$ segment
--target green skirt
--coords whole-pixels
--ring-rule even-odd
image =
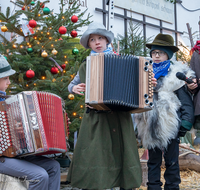
[[[77,187],[83,189],[107,189],[115,187],[121,187],[125,189],[135,188],[140,186],[142,181],[141,169],[135,135],[131,116],[129,113],[125,112],[97,113],[91,109],[90,113],[85,113],[82,121],[76,146],[74,152],[67,179],[73,187]]]

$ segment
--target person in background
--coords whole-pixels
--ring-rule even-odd
[[[161,173],[162,155],[164,155],[166,169],[164,175],[165,181],[164,190],[178,190],[181,181],[180,176],[179,164],[178,160],[179,154],[179,137],[183,137],[187,131],[191,130],[194,120],[194,109],[192,100],[190,95],[188,92],[184,81],[180,80],[176,77],[176,72],[182,72],[189,76],[194,76],[194,72],[186,65],[177,62],[173,63],[170,60],[175,52],[179,51],[178,47],[174,46],[174,41],[172,36],[167,34],[163,34],[159,33],[151,43],[145,45],[150,49],[150,55],[153,61],[153,71],[157,80],[157,84],[154,90],[154,94],[153,98],[154,106],[153,110],[140,114],[135,114],[135,122],[137,123],[138,133],[142,140],[143,146],[148,149],[149,155],[149,159],[147,163],[148,169],[148,183],[147,181],[148,190],[161,190],[162,183],[160,179],[161,177]]]
[[[195,45],[192,49],[192,57],[190,63],[190,68],[195,72],[196,76],[193,80],[195,82],[187,85],[191,93],[194,94],[193,100],[195,109],[195,121],[193,126],[196,131],[195,133],[196,137],[194,140],[194,145],[200,145],[200,90],[199,92],[200,84],[200,40],[198,40]]]
[[[15,177],[17,179],[23,179],[24,181],[28,181],[29,185],[28,190],[60,190],[60,164],[56,161],[46,157],[42,156],[38,156],[30,155],[32,156],[28,156],[19,158],[17,157],[13,158],[1,156],[0,159],[0,173]],[[13,70],[8,62],[3,55],[0,55],[0,95],[6,96],[6,90],[10,84],[10,81],[9,76],[15,74],[15,70]],[[1,96],[0,101],[4,101],[6,99]]]
[[[131,115],[130,113],[122,111],[104,112],[99,112],[91,107],[87,107],[84,114],[80,128],[78,138],[74,152],[72,161],[68,172],[67,181],[69,181],[73,187],[77,187],[83,189],[109,189],[115,187],[120,187],[120,189],[130,189],[140,187],[142,180],[141,169],[137,146]],[[112,42],[114,36],[111,31],[107,31],[103,25],[99,23],[93,22],[83,34],[81,38],[80,42],[83,47],[91,49],[91,54],[96,53],[112,53],[112,48],[107,46]],[[81,95],[85,90],[86,62],[83,62],[80,67],[79,71],[72,82],[69,84],[68,89],[70,93],[75,93]]]

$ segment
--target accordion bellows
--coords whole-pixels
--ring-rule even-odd
[[[86,82],[85,103],[89,105],[98,110],[108,110],[129,111],[133,113],[137,113],[147,111],[152,109],[153,105],[153,88],[151,80],[153,76],[153,71],[151,61],[146,60],[144,57],[138,57],[130,55],[125,55],[105,54],[101,53],[100,54],[96,54],[87,57],[86,68]]]
[[[66,140],[66,119],[62,106],[62,101],[60,97],[54,94],[45,92],[29,91],[25,91],[11,97],[0,103],[0,128],[2,135],[0,145],[0,156],[4,155],[8,157],[23,156],[34,154],[44,154],[63,153],[67,151]]]

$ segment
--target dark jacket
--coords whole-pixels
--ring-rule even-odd
[[[199,81],[200,77],[200,54],[196,52],[194,52],[192,56],[190,64],[190,68],[194,71],[196,75],[197,81]],[[200,115],[200,94],[199,87],[198,89],[194,90],[194,97],[193,101],[194,99],[195,112],[195,116]]]

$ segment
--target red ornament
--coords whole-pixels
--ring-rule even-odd
[[[54,66],[53,66],[50,71],[51,71],[52,74],[57,74],[58,72],[58,68]]]
[[[75,23],[78,21],[78,17],[75,15],[74,14],[71,18],[71,20],[74,24]]]
[[[35,72],[33,70],[29,69],[26,73],[26,77],[29,78],[33,78],[35,76]]]
[[[29,22],[29,26],[33,28],[35,28],[37,26],[37,22],[34,20],[30,20]]]
[[[43,9],[45,7],[44,3],[40,3],[40,5]]]
[[[59,33],[61,34],[65,34],[67,31],[67,29],[63,26],[62,25],[59,29]]]
[[[25,6],[24,7],[23,5],[22,10],[25,10]]]
[[[63,70],[64,69],[66,68],[66,64],[62,64],[61,66]]]
[[[77,31],[73,30],[72,29],[71,33],[70,33],[73,38],[75,38],[77,35]]]

